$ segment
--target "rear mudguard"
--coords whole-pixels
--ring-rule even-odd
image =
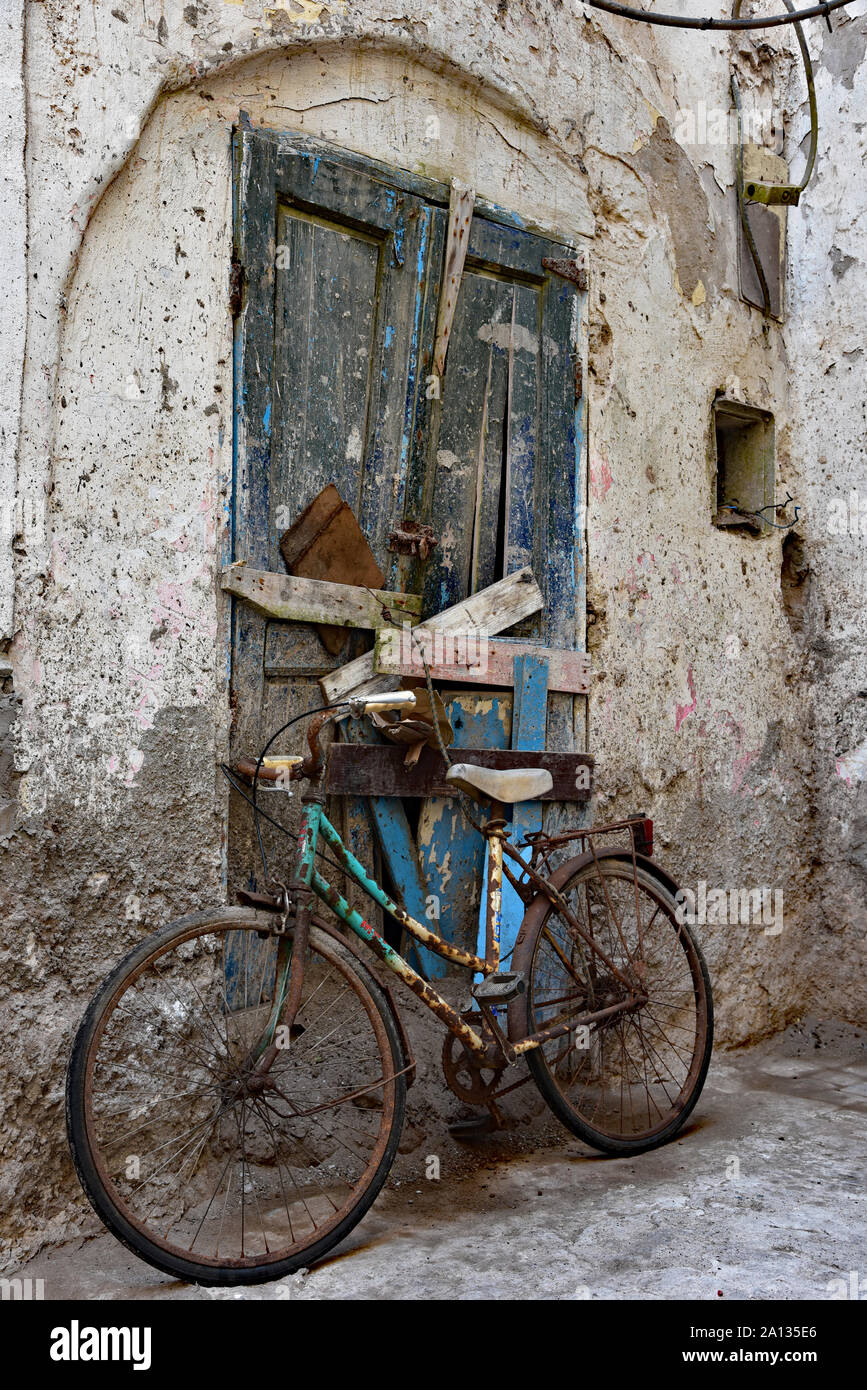
[[[550,906],[550,899],[540,891],[527,906],[512,955],[511,970],[523,972],[525,980],[529,980],[533,949],[538,929]],[[594,854],[588,852],[564,862],[550,877],[550,882],[559,890],[577,872],[594,862]],[[651,858],[635,854],[635,864],[652,877],[674,898],[679,887],[669,873]],[[520,995],[508,1005],[508,1035],[511,1042],[520,1041],[524,1035],[526,1015],[526,999]],[[627,850],[598,853],[595,857],[598,861],[613,860],[632,865],[632,854]]]

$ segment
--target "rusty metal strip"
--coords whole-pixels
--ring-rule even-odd
[[[543,268],[560,277],[574,283],[580,292],[585,292],[588,287],[587,269],[577,260],[542,257],[542,264]]]
[[[470,225],[472,220],[475,195],[474,190],[453,179],[451,183],[444,283],[444,291],[440,301],[437,323],[434,356],[434,371],[440,379],[444,375],[447,351],[469,240]]]

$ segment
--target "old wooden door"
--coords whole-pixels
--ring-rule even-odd
[[[530,563],[546,598],[543,613],[521,626],[521,634],[552,646],[575,648],[584,634],[577,596],[578,497],[577,491],[579,435],[576,426],[576,360],[579,298],[575,284],[552,273],[543,262],[563,260],[564,247],[539,235],[477,213],[473,219],[448,354],[439,429],[411,503],[436,527],[441,540],[424,577],[425,613],[444,608]],[[418,849],[430,891],[441,898],[440,926],[447,937],[469,946],[474,940],[484,864],[484,847],[452,799],[431,799],[420,811]],[[514,692],[472,691],[465,687],[447,699],[458,744],[574,750],[573,696],[552,695],[530,726],[517,727]]]
[[[244,287],[236,329],[235,471],[233,509],[233,558],[262,569],[285,572],[278,546],[281,534],[324,485],[332,481],[355,512],[382,568],[388,569],[387,534],[402,514],[418,399],[421,344],[431,339],[436,300],[435,273],[442,259],[445,212],[407,190],[391,185],[355,160],[270,133],[241,130],[235,138],[235,247]],[[271,732],[295,714],[322,703],[316,679],[357,653],[349,633],[344,653],[330,657],[312,626],[267,620],[243,602],[234,603],[232,667],[233,753],[255,754]],[[230,836],[230,874],[236,884],[257,868],[249,818],[239,801],[233,808]],[[300,730],[293,731],[275,751],[296,750]]]
[[[530,562],[546,597],[545,611],[516,634],[571,649],[583,634],[576,582],[576,538],[578,523],[575,364],[579,301],[574,284],[551,273],[542,261],[567,254],[562,244],[520,228],[507,214],[477,202],[439,401],[430,378],[450,190],[303,138],[244,129],[235,137],[236,252],[246,283],[236,330],[236,449],[233,556],[259,568],[284,570],[277,544],[282,531],[325,484],[332,481],[354,509],[390,586],[423,593],[425,615],[440,610]],[[243,603],[235,604],[233,635],[234,750],[250,754],[291,714],[321,703],[316,679],[358,653],[367,639],[349,637],[343,654],[331,658],[310,626],[266,621]],[[418,808],[380,805],[371,809],[396,888],[417,915],[426,895],[439,900],[443,934],[467,944],[473,942],[483,863],[482,846],[451,801],[434,800]],[[509,745],[512,738],[512,691],[464,689],[446,694],[459,745]],[[440,543],[425,566],[387,550],[388,533],[404,516],[430,523]],[[573,749],[573,698],[552,696],[536,737],[553,749]],[[234,882],[245,881],[257,863],[248,820],[241,805],[233,806],[229,862]],[[348,806],[341,825],[363,862],[372,860],[362,808]],[[297,731],[284,746],[298,749]]]

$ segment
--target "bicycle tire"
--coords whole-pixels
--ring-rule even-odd
[[[387,1136],[376,1166],[365,1172],[364,1182],[350,1208],[317,1238],[276,1258],[247,1257],[246,1263],[230,1265],[168,1248],[133,1213],[110,1177],[98,1146],[92,1107],[92,1083],[100,1041],[119,1002],[150,960],[160,959],[174,945],[185,945],[213,928],[260,934],[273,931],[274,918],[251,909],[225,908],[198,913],[176,920],[141,942],[122,960],[97,990],[78,1028],[67,1073],[66,1110],[68,1140],[75,1168],[87,1198],[104,1224],[124,1246],[156,1268],[175,1277],[205,1285],[232,1285],[276,1280],[317,1261],[343,1241],[371,1207],[381,1189],[396,1154],[404,1122],[407,1084],[403,1047],[399,1027],[385,993],[363,963],[316,918],[311,924],[309,950],[336,967],[371,1021],[384,1066],[390,1064],[393,1071],[387,1082],[390,1107]]]

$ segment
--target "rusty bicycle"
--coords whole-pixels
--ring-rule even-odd
[[[415,1063],[390,988],[366,963],[365,947],[445,1024],[444,1074],[454,1092],[469,1103],[495,1108],[523,1060],[544,1099],[567,1128],[591,1146],[612,1154],[636,1154],[668,1141],[682,1129],[702,1090],[710,1059],[713,1027],[710,982],[701,952],[677,908],[677,885],[652,857],[652,823],[643,816],[555,835],[531,834],[524,857],[507,839],[505,807],[550,791],[550,772],[533,766],[505,772],[458,762],[446,774],[452,788],[490,810],[482,829],[488,850],[484,956],[463,950],[413,918],[364,870],[325,815],[320,736],[330,721],[413,704],[412,691],[355,699],[314,714],[305,757],[267,757],[274,735],[249,772],[255,809],[259,777],[308,782],[292,876],[266,893],[240,893],[243,905],[200,912],[170,923],[135,947],[100,986],[78,1029],[67,1076],[67,1125],[72,1155],[85,1192],[102,1221],[127,1247],[162,1271],[202,1284],[226,1285],[278,1279],[325,1256],[360,1222],[381,1189],[397,1152]],[[362,889],[417,942],[475,975],[471,1007],[459,1012],[358,912],[316,866],[317,852]],[[507,971],[500,960],[501,889],[505,876],[526,905]],[[318,901],[332,910],[330,919],[313,912]]]

